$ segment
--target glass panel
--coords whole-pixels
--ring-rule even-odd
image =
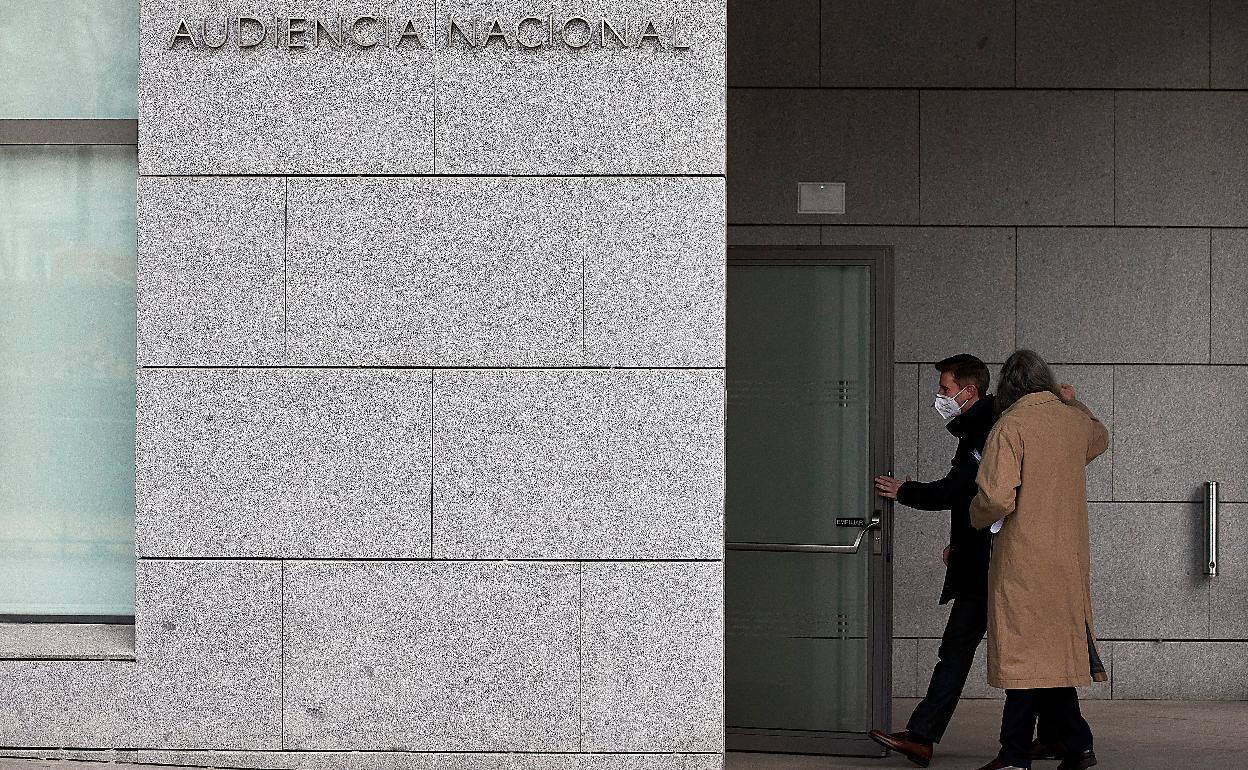
[[[133,614],[134,584],[135,272],[136,148],[108,147],[0,147],[0,614]]]
[[[852,544],[861,527],[837,526],[837,518],[870,519],[870,271],[866,266],[730,266],[728,273],[727,424],[727,533],[729,541]],[[856,555],[728,551],[726,564],[727,628],[727,720],[729,727],[864,734],[870,727],[870,541],[869,537]]]
[[[0,118],[131,119],[137,118],[138,0],[0,0],[0,103]]]

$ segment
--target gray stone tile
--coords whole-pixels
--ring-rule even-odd
[[[914,364],[894,364],[894,398],[893,475],[898,478],[912,476],[917,472],[918,416],[916,409],[916,403],[918,396],[919,366]]]
[[[1110,434],[1110,448],[1086,467],[1088,499],[1094,501],[1109,501],[1113,499],[1112,491],[1114,418],[1114,368],[1110,366],[1064,365],[1051,366],[1059,382],[1071,384],[1076,390],[1076,395],[1106,427]]]
[[[935,361],[957,352],[950,347],[970,352],[986,360],[1003,360],[1015,349],[1015,232],[1013,228],[859,227],[824,227],[823,244],[857,244],[893,246],[895,298],[895,359],[899,361]]]
[[[437,372],[435,378],[434,555],[439,558],[720,558],[722,553],[723,477],[723,375],[720,370],[683,371],[492,370]]]
[[[820,244],[820,228],[816,226],[736,226],[730,225],[727,229],[728,246],[796,246]]]
[[[256,749],[278,748],[281,739],[280,564],[239,561],[140,561],[137,567],[136,620],[137,661],[0,661],[0,685],[8,696],[0,702],[0,741],[9,746],[159,746],[181,748],[211,745]]]
[[[1248,136],[1240,129],[1248,119],[1248,92],[1152,92],[1138,91],[1116,93],[1116,204],[1118,225],[1186,226],[1248,226]]]
[[[774,0],[762,4],[754,0],[728,0],[728,33],[727,83],[729,87],[818,87],[820,83],[820,0]]]
[[[1244,405],[1243,393],[1248,392],[1248,369],[1237,367],[1118,366],[1115,372],[1115,402],[1114,495],[1116,500],[1139,501],[1203,501],[1203,484],[1209,480],[1219,481],[1221,497],[1227,501],[1248,501],[1248,456],[1243,451],[1243,437],[1248,434],[1248,409]]]
[[[678,558],[722,559],[723,555],[725,386],[723,370],[675,371],[639,370],[613,372],[603,391],[589,395],[601,404],[602,431],[589,452],[593,465],[601,470],[602,503],[584,511],[580,541],[580,558],[649,559]]]
[[[722,562],[646,563],[598,563],[584,563],[582,597],[581,749],[588,752],[643,751],[723,751],[723,566]]]
[[[1203,230],[1173,229],[1029,228],[1019,230],[1018,299],[1019,347],[1033,348],[1055,362],[1207,363],[1209,352],[1209,234]]]
[[[894,638],[892,642],[892,694],[894,698],[906,698],[921,697],[917,680],[917,639]]]
[[[1095,4],[1078,0],[1020,0],[1017,5],[1017,86],[1032,88],[1205,88],[1209,83],[1210,21],[1208,0],[1112,0]]]
[[[554,173],[655,174],[720,174],[724,172],[726,18],[723,0],[557,0],[541,10],[554,15],[557,38],[561,18],[634,19],[628,40],[639,38],[642,17],[654,17],[662,37],[669,38],[672,17],[680,17],[687,50],[675,50],[667,38],[660,47],[648,42],[644,49],[588,46],[576,51],[559,42],[552,50],[509,52],[497,42],[472,50],[461,44],[439,57],[437,79],[437,171],[443,173],[533,174]],[[534,9],[508,0],[447,0],[438,4],[439,30],[444,30],[448,18],[499,17],[512,26]],[[567,36],[575,45],[581,41],[576,24]],[[680,120],[672,120],[672,105],[679,105]],[[531,24],[526,40],[537,40]]]
[[[1212,328],[1211,363],[1248,364],[1248,336],[1245,332],[1244,320],[1248,315],[1248,230],[1214,230],[1211,234],[1212,263],[1211,298]]]
[[[200,34],[198,20],[209,17],[209,37],[222,18],[255,15],[258,9],[240,0],[227,2],[158,0],[143,3],[140,14],[139,89],[139,162],[141,174],[249,173],[426,173],[433,170],[434,59],[432,1],[389,0],[375,4],[314,2],[296,7],[278,6],[277,14],[318,16],[332,23],[338,13],[414,18],[426,47],[380,45],[365,50],[347,43],[337,50],[327,40],[319,49],[291,50],[270,44],[278,41],[271,28],[263,45],[241,51],[234,40],[216,52],[181,42],[171,51],[168,46],[180,18],[187,18]],[[360,40],[371,39],[371,29],[360,29]]]
[[[1248,88],[1248,7],[1238,0],[1212,0],[1210,7],[1211,52],[1210,57],[1210,87],[1219,89]]]
[[[1206,578],[1209,594],[1210,626],[1209,637],[1216,639],[1248,639],[1248,505],[1221,503],[1219,508],[1218,576]],[[1202,546],[1197,553],[1203,557],[1204,551]]]
[[[292,749],[463,751],[570,751],[577,747],[577,602],[579,584],[576,565],[499,563],[360,562],[304,563],[286,566],[285,601],[285,747]]]
[[[917,511],[897,504],[894,509],[893,600],[893,635],[908,637],[939,637],[942,633],[949,614],[949,606],[939,604],[945,574],[942,553],[949,540],[949,514],[940,512]]]
[[[137,352],[139,365],[271,364],[280,362],[283,354],[283,257],[285,181],[272,178],[140,178],[138,183],[136,296],[137,312]]]
[[[729,127],[728,220],[735,224],[813,224],[858,223],[913,224],[918,222],[918,100],[914,92],[901,91],[734,89],[728,94],[733,118]],[[846,184],[846,213],[840,216],[798,213],[798,185],[802,182],[842,182]]]
[[[601,433],[601,398],[611,381],[605,372],[577,370],[453,370],[434,373],[434,556],[438,558],[578,558],[583,512],[600,504],[601,487],[594,445]]]
[[[111,660],[134,660],[134,631],[131,625],[92,623],[36,623],[0,622],[0,659],[40,659],[73,658]]]
[[[1094,616],[1098,638],[1117,639],[1206,639],[1209,631],[1209,600],[1207,582],[1199,570],[1203,552],[1202,515],[1199,506],[1186,504],[1121,503],[1093,503],[1089,509],[1089,528]]]
[[[149,370],[139,372],[137,446],[137,545],[140,556],[238,556],[411,558],[430,556],[431,389],[429,372],[405,370],[246,369],[242,370]]]
[[[583,330],[582,257],[571,249],[569,234],[587,231],[586,209],[576,203],[585,181],[526,178],[384,178],[291,179],[288,252],[289,351],[293,362],[324,364],[555,365],[580,362]],[[593,184],[611,186],[612,180],[595,180]]]
[[[724,366],[726,277],[725,268],[724,181],[716,178],[667,178],[621,178],[609,182],[585,181],[576,203],[584,212],[583,226],[568,235],[571,253],[584,255],[586,364],[595,365],[638,366]]]
[[[921,224],[1079,225],[1112,223],[1114,194],[1113,95],[1109,92],[1079,91],[926,91],[921,94]]]
[[[1243,700],[1245,696],[1245,683],[1248,679],[1248,642],[1116,642],[1115,647],[1115,668],[1114,699]]]
[[[822,20],[822,78],[824,86],[877,87],[1008,87],[1014,84],[1014,6],[1007,0],[929,0],[919,3],[902,0],[869,0],[853,3],[824,1]]]

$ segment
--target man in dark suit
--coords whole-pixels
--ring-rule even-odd
[[[947,422],[946,428],[959,440],[948,475],[939,480],[925,483],[885,476],[875,478],[877,494],[918,510],[951,511],[949,543],[944,552],[946,571],[940,604],[953,603],[939,649],[939,660],[932,675],[926,696],[917,706],[903,732],[890,734],[874,729],[869,735],[880,744],[902,754],[921,767],[927,767],[933,755],[933,745],[941,740],[955,710],[987,624],[987,579],[991,534],[971,527],[969,507],[977,492],[976,476],[985,441],[996,419],[994,397],[987,393],[990,383],[989,369],[979,358],[962,353],[935,364],[940,373],[939,390],[934,407]]]

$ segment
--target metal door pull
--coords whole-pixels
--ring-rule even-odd
[[[1205,563],[1204,574],[1211,577],[1217,575],[1218,549],[1218,481],[1207,481],[1205,487],[1205,552],[1206,559]]]
[[[858,552],[868,532],[879,528],[880,520],[875,517],[866,527],[860,530],[854,543],[843,545],[821,544],[779,543],[727,542],[725,546],[727,550],[748,551],[792,552],[814,553],[853,554]]]

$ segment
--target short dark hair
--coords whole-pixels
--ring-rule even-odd
[[[962,388],[972,385],[976,386],[981,397],[987,394],[991,383],[990,374],[988,368],[981,359],[973,355],[967,354],[959,354],[944,359],[934,365],[940,373],[952,372],[955,382]]]
[[[1054,374],[1045,360],[1035,351],[1024,349],[1015,352],[1008,357],[1001,370],[996,400],[998,411],[1004,411],[1021,398],[1032,393],[1050,392],[1060,397],[1060,392]]]

